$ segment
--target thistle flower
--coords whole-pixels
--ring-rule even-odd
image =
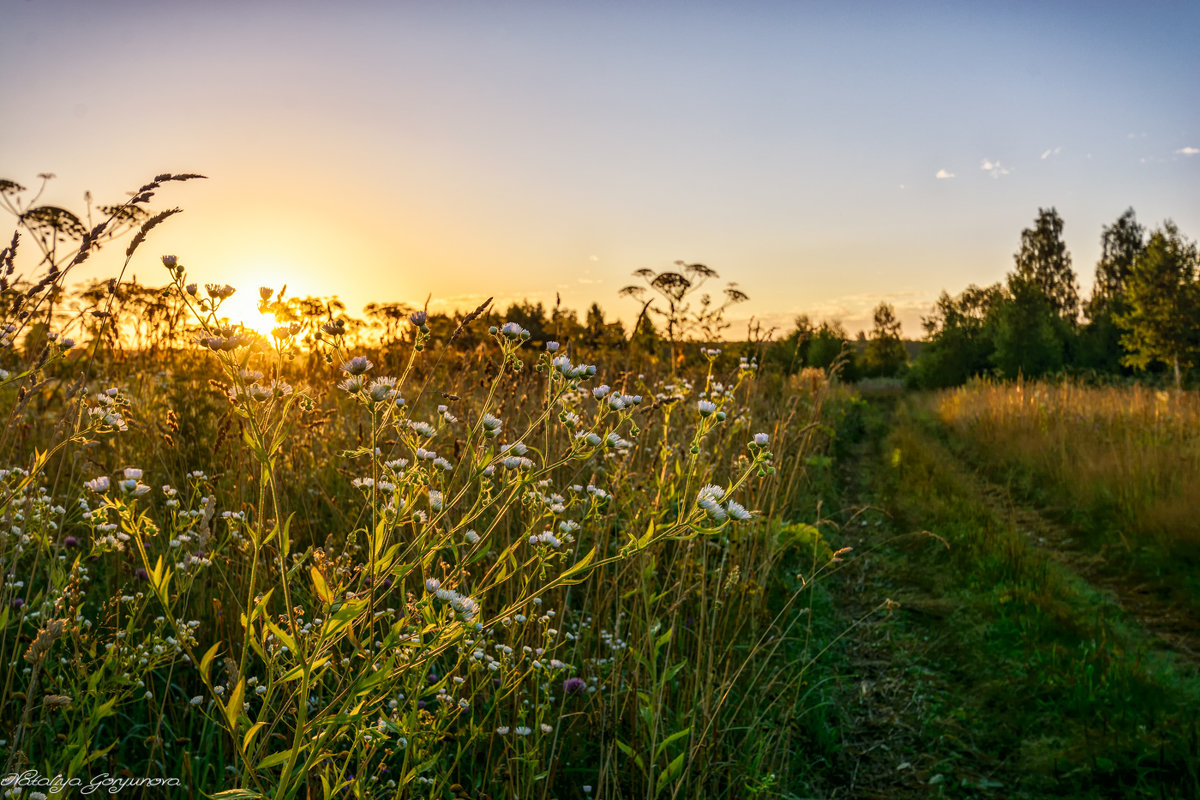
[[[546,344],[546,348],[548,352],[553,353],[559,349],[560,345],[557,341],[548,341]]]
[[[766,446],[769,442],[769,434],[761,432],[754,434],[753,443],[758,446]]]
[[[178,260],[176,255],[165,255],[161,257],[163,265],[170,270],[174,270],[178,265]]]
[[[698,409],[701,416],[706,417],[710,415],[717,410],[717,406],[709,400],[702,400],[698,402]]]
[[[427,324],[427,312],[423,310],[419,310],[412,312],[409,316],[409,321],[414,325],[419,327]]]
[[[223,285],[219,284],[206,284],[205,287],[210,298],[223,301],[233,295],[236,291],[235,287],[227,284]]]
[[[563,682],[562,687],[564,694],[570,695],[584,692],[586,688],[586,683],[582,678],[576,677],[569,677]]]
[[[198,292],[198,287],[196,283],[192,283],[185,286],[185,291],[191,296],[195,297]]]
[[[337,386],[343,390],[350,394],[355,395],[361,393],[364,389],[364,382],[361,376],[357,375],[350,375]]]

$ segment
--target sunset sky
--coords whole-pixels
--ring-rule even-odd
[[[666,268],[676,259],[705,262],[752,297],[734,313],[786,328],[795,314],[840,318],[851,332],[869,325],[870,309],[882,298],[894,303],[911,337],[939,291],[1001,280],[1039,207],[1057,206],[1082,285],[1090,287],[1102,229],[1131,205],[1147,226],[1172,217],[1190,239],[1200,235],[1200,3],[412,2],[231,2],[0,0],[0,74],[5,122],[0,132],[0,176],[35,186],[37,172],[57,173],[46,200],[78,210],[85,189],[110,202],[159,172],[202,172],[209,181],[178,185],[155,200],[186,209],[154,234],[133,265],[140,281],[164,282],[158,255],[175,252],[197,280],[231,282],[248,298],[259,285],[289,284],[289,293],[338,294],[355,313],[368,301],[431,302],[432,311],[528,297],[582,309],[593,300],[629,321],[637,306],[616,294],[636,268]],[[98,258],[85,276],[112,274],[117,264]]]

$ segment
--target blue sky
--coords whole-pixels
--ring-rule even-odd
[[[141,280],[160,280],[157,254],[174,251],[198,279],[233,282],[248,297],[259,284],[289,283],[293,291],[340,295],[353,310],[372,300],[432,301],[431,308],[472,305],[484,296],[532,297],[582,308],[593,299],[628,318],[637,309],[616,294],[638,267],[665,268],[676,259],[705,262],[752,296],[733,316],[755,315],[785,329],[797,312],[841,318],[851,331],[865,326],[878,299],[894,302],[910,336],[939,291],[1001,280],[1039,207],[1057,206],[1082,284],[1090,287],[1102,227],[1131,205],[1149,226],[1172,217],[1190,238],[1200,236],[1200,61],[1194,42],[1200,19],[1198,3],[554,3],[78,2],[2,0],[7,40],[0,63],[8,122],[0,132],[0,174],[29,185],[42,170],[57,173],[49,199],[75,207],[84,189],[110,199],[161,171],[200,171],[211,180],[177,187],[161,198],[186,210],[158,231],[134,268]],[[91,274],[104,274],[115,265],[98,259]]]

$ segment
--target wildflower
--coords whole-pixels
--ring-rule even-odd
[[[428,593],[436,593],[439,589],[441,585],[439,580],[435,578],[430,578],[425,581],[425,587]]]
[[[127,468],[123,470],[125,479],[141,479],[143,476],[143,472],[141,469],[133,468]]]
[[[431,489],[428,493],[430,508],[436,512],[440,512],[443,507],[443,495],[441,491]]]
[[[406,424],[410,429],[423,438],[430,438],[436,434],[436,430],[433,425],[424,421],[416,420],[411,420]]]
[[[540,727],[543,733],[548,734],[553,731],[553,727],[549,724],[543,723]]]
[[[480,538],[479,534],[473,530],[468,530],[464,535],[464,537],[469,544],[474,544],[478,542]]]
[[[368,392],[372,401],[377,402],[382,402],[391,398],[395,393],[396,378],[392,377],[382,377],[373,381],[370,385]]]
[[[500,334],[507,338],[515,340],[518,339],[528,339],[531,335],[529,331],[515,322],[505,322],[500,329]]]
[[[364,389],[364,382],[361,376],[355,375],[350,375],[337,386],[351,395],[360,394]]]
[[[260,287],[259,292],[261,300],[265,302],[270,300],[274,293],[274,289],[267,287]]]
[[[163,265],[167,268],[173,270],[177,267],[178,263],[177,255],[165,255],[161,257]]]
[[[581,693],[585,691],[586,685],[584,679],[577,677],[569,677],[562,683],[563,692],[568,695]]]
[[[766,446],[769,442],[769,435],[761,432],[755,434],[753,438],[753,443],[758,446]]]
[[[703,417],[709,416],[718,409],[715,404],[707,400],[702,400],[698,402],[699,413]]]
[[[198,292],[198,286],[194,283],[190,283],[185,288],[186,292],[191,296],[195,297]]]
[[[556,341],[548,341],[546,344],[546,348],[548,352],[553,353],[557,351],[561,345]]]
[[[601,385],[593,388],[592,392],[595,398],[598,399],[602,398],[608,394],[611,388],[606,384]]]
[[[321,329],[323,332],[331,336],[339,336],[345,334],[345,321],[341,319],[336,320],[331,320],[322,324]]]
[[[67,536],[63,541],[63,546],[70,548],[74,548],[79,546],[79,541],[76,537],[72,536]]]
[[[145,581],[149,579],[149,573],[143,568],[138,567],[134,574],[138,580]]]
[[[218,300],[224,300],[233,295],[236,291],[235,287],[231,286],[227,284],[223,285],[217,284],[206,284],[205,287],[210,298]]]
[[[485,413],[481,421],[485,436],[489,437],[493,437],[499,434],[502,426],[502,420],[489,413]]]
[[[198,706],[202,704],[205,698],[201,695],[200,696],[196,696],[190,699],[189,704],[193,706]]]
[[[745,521],[751,518],[752,514],[748,511],[740,504],[735,501],[731,500],[726,504],[726,509],[730,517],[737,521]]]
[[[102,493],[107,492],[110,487],[110,479],[106,476],[100,476],[84,483],[85,487],[90,490],[97,493]]]
[[[497,734],[502,735],[506,735],[510,732],[510,728],[507,726],[499,726],[496,730]]]
[[[342,364],[342,370],[347,373],[353,376],[358,376],[363,374],[374,366],[372,362],[365,356],[355,356],[348,361]]]
[[[418,310],[413,312],[409,316],[409,321],[414,325],[419,327],[427,325],[427,312],[423,310]]]
[[[532,731],[529,727],[523,726],[519,726],[515,728],[515,733],[519,736],[525,736],[529,735]]]

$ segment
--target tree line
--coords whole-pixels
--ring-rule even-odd
[[[987,286],[970,285],[955,296],[943,290],[930,314],[922,319],[925,335],[914,358],[909,358],[892,305],[882,302],[875,310],[874,328],[853,344],[839,323],[798,318],[792,332],[772,350],[771,359],[792,370],[800,366],[829,367],[841,356],[845,377],[902,376],[915,388],[938,388],[960,384],[975,376],[1034,377],[1063,373],[1118,376],[1145,373],[1161,375],[1179,387],[1200,360],[1200,259],[1196,246],[1170,221],[1147,231],[1131,208],[1101,231],[1102,248],[1090,297],[1082,298],[1070,254],[1063,239],[1063,220],[1055,208],[1040,209],[1032,227],[1023,230],[1013,269],[1002,282]]]

